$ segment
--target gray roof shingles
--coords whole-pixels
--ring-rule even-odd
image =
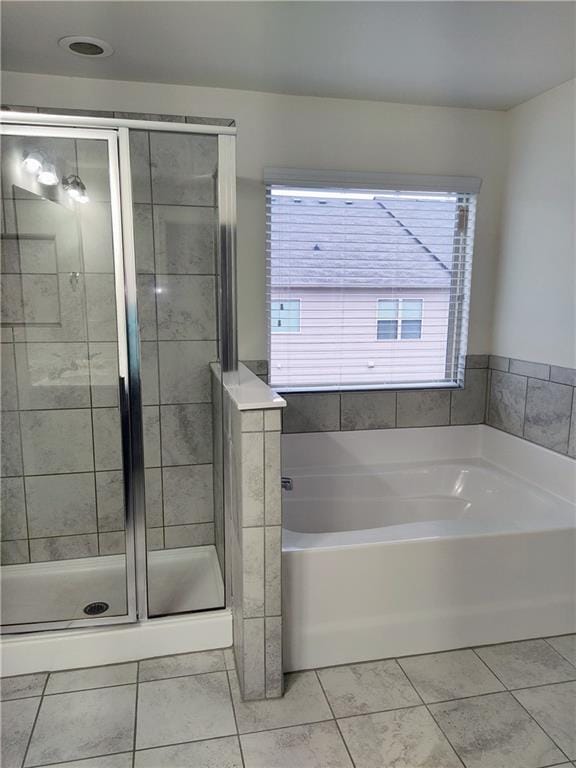
[[[358,200],[272,197],[271,246],[272,262],[271,281],[274,288],[303,287],[336,288],[347,287],[450,288],[455,204],[398,200]]]

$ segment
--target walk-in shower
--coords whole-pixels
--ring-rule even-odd
[[[2,388],[2,631],[7,633],[134,622],[140,619],[224,607],[223,472],[214,473],[214,431],[220,432],[213,401],[221,394],[210,385],[210,363],[219,360],[228,371],[236,366],[234,287],[235,194],[234,126],[134,118],[122,113],[103,117],[2,111],[1,350]]]

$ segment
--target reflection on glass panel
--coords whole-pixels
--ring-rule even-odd
[[[2,136],[2,176],[1,293],[3,446],[7,449],[2,465],[2,617],[3,625],[61,621],[123,615],[127,611],[124,494],[118,399],[118,347],[107,145],[105,141],[35,136]]]
[[[148,565],[148,599],[150,615],[155,616],[222,607],[224,603],[222,571],[223,549],[222,473],[215,465],[214,457],[221,454],[221,409],[213,408],[215,396],[210,377],[210,365],[218,356],[216,253],[216,223],[217,137],[187,134],[131,132],[138,305],[141,336]]]

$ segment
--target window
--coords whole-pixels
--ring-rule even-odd
[[[300,301],[295,299],[282,301],[273,300],[271,303],[271,333],[296,333],[300,331]]]
[[[281,391],[293,391],[457,386],[462,385],[468,328],[468,313],[476,202],[480,181],[472,178],[338,173],[269,169],[264,173],[267,186],[267,289],[269,320],[270,385]],[[301,316],[301,303],[305,302],[305,316]]]
[[[422,334],[422,299],[380,299],[378,303],[377,340],[400,340],[420,339]]]

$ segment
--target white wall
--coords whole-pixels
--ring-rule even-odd
[[[374,102],[290,96],[228,90],[15,73],[3,73],[2,101],[7,104],[182,114],[235,118],[238,125],[238,276],[240,355],[245,359],[266,357],[264,241],[265,212],[262,168],[268,166],[480,176],[483,180],[479,205],[472,296],[469,353],[489,352],[500,213],[505,167],[507,113],[496,111],[413,106]]]
[[[497,277],[492,352],[502,355],[576,368],[576,261],[574,235],[575,193],[575,81],[571,81],[518,106],[509,112],[509,154],[506,187],[502,220],[502,244]]]

